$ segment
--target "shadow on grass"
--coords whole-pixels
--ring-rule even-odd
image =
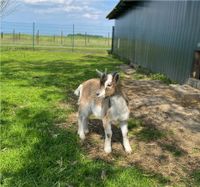
[[[24,62],[11,61],[2,61],[2,67],[3,71],[2,78],[2,82],[4,79],[28,81],[20,86],[25,86],[29,87],[31,86],[40,87],[44,88],[45,87],[53,86],[71,91],[77,87],[80,83],[88,79],[92,78],[97,77],[96,71],[95,70],[96,68],[102,70],[106,68],[110,71],[116,71],[119,61],[111,63],[113,60],[111,56],[106,57],[98,56],[93,56],[88,55],[80,57],[75,60],[66,59],[68,60],[36,60]]]
[[[124,180],[130,180],[126,184],[133,184],[131,183],[141,184],[141,186],[155,186],[156,182],[148,177],[142,175],[142,172],[134,167],[130,168],[124,168],[116,167],[101,160],[90,160],[85,157],[83,151],[80,146],[79,140],[73,128],[64,129],[56,126],[55,121],[59,114],[54,112],[53,110],[42,110],[33,114],[33,111],[27,108],[19,111],[17,117],[21,122],[22,127],[26,128],[25,134],[17,135],[23,144],[22,145],[27,146],[27,151],[23,152],[20,158],[18,157],[21,166],[16,170],[6,170],[2,172],[1,184],[7,186],[70,186],[68,185],[77,186],[104,186],[110,184],[117,186],[123,184]],[[18,141],[13,140],[13,145],[16,149],[21,143]],[[106,180],[102,176],[102,171],[106,171]],[[24,122],[24,117],[28,115],[28,116]]]
[[[136,132],[136,136],[139,141],[150,142],[157,142],[160,147],[163,151],[167,151],[171,154],[176,157],[180,157],[186,155],[187,153],[186,151],[182,149],[174,136],[171,132],[166,130],[160,129],[155,125],[153,124],[146,123],[141,125],[142,129],[137,133]]]
[[[21,137],[21,141],[26,141],[25,145],[30,141],[29,151],[25,154],[23,154],[23,167],[15,172],[13,171],[11,172],[7,171],[2,173],[3,177],[2,184],[12,186],[44,186],[73,185],[77,186],[81,184],[81,185],[86,186],[90,182],[91,186],[101,184],[102,182],[101,180],[97,180],[96,176],[97,177],[101,171],[101,164],[95,164],[95,168],[89,168],[89,164],[81,161],[81,152],[77,136],[73,131],[69,129],[65,129],[57,128],[54,124],[55,115],[50,111],[44,110],[35,114],[29,119],[29,123],[23,125],[26,125],[26,133]],[[23,119],[27,114],[28,109],[19,112],[17,117]],[[34,137],[38,140],[33,144],[31,138]],[[88,176],[94,176],[93,180],[86,177]],[[15,144],[21,143],[17,141]],[[15,145],[15,148],[19,146]]]
[[[151,125],[146,125],[148,126],[144,126],[142,130],[137,133],[137,135],[138,139],[144,141],[148,142],[151,141],[155,141],[157,140],[165,137],[165,133],[157,129],[155,126]]]
[[[79,142],[79,140],[74,129],[69,126],[65,129],[56,124],[67,122],[60,118],[62,111],[53,106],[46,107],[34,106],[17,107],[13,112],[15,105],[11,103],[4,102],[6,115],[4,122],[6,140],[1,143],[4,148],[5,157],[10,157],[6,159],[7,165],[2,170],[1,184],[5,186],[97,186],[103,186],[107,185],[122,186],[129,186],[130,184],[144,186],[156,186],[157,182],[160,183],[159,179],[143,176],[142,171],[137,170],[135,167],[129,168],[120,168],[102,161],[92,160],[87,157]],[[115,70],[118,62],[111,63],[112,57],[90,56],[84,56],[75,60],[43,60],[17,61],[18,60],[3,61],[2,66],[3,72],[2,77],[2,81],[12,81],[21,88],[24,87],[36,87],[44,90],[39,95],[43,100],[50,101],[55,93],[63,95],[66,93],[65,102],[70,102],[74,108],[73,90],[83,81],[96,76],[95,68],[103,70],[105,67],[109,70]],[[58,89],[51,91],[44,88],[55,87]],[[102,175],[102,171],[106,171],[106,181]],[[14,118],[9,121],[9,115]],[[14,154],[12,156],[9,151]]]
[[[103,125],[101,120],[96,119],[92,119],[90,120],[89,121],[89,129],[90,133],[94,133],[100,135],[104,140],[105,136]],[[113,124],[112,125],[112,131],[113,133],[112,138],[112,142],[117,142],[122,144],[122,136],[120,128]]]

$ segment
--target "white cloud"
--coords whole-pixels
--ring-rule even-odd
[[[50,14],[61,11],[63,10],[60,8],[47,8],[45,9],[39,9],[35,10],[36,13],[43,14]]]
[[[23,3],[28,4],[35,5],[39,5],[35,11],[37,13],[43,14],[63,12],[76,14],[85,18],[93,20],[96,20],[101,17],[102,11],[100,10],[96,7],[94,7],[94,0],[52,0],[21,0]]]
[[[68,1],[64,0],[20,0],[23,2],[29,4],[33,4],[48,3],[55,3],[62,4]]]
[[[82,15],[84,16],[83,17],[91,19],[96,20],[99,18],[99,14],[94,14],[96,13],[92,14],[90,13],[86,13]]]

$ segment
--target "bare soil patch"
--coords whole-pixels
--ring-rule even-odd
[[[130,101],[131,117],[139,119],[143,122],[140,127],[133,128],[129,131],[137,133],[131,134],[132,144],[138,145],[134,152],[129,158],[131,160],[143,168],[150,171],[161,174],[166,177],[168,177],[174,182],[179,182],[184,179],[189,177],[192,173],[194,171],[200,168],[200,91],[191,87],[184,85],[183,86],[175,85],[168,86],[163,84],[159,81],[143,80],[135,80],[125,79],[123,84]]]

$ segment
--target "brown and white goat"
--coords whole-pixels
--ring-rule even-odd
[[[88,126],[88,117],[92,114],[98,118],[102,119],[105,133],[105,141],[104,150],[106,153],[110,153],[112,151],[111,144],[112,131],[111,126],[112,121],[118,121],[122,132],[123,140],[123,145],[126,152],[131,153],[131,147],[128,138],[128,134],[127,121],[129,117],[129,112],[128,103],[120,87],[119,80],[119,74],[115,72],[115,73],[111,74],[103,73],[97,70],[95,71],[100,75],[100,79],[91,79],[86,81],[79,85],[79,86],[74,92],[79,98],[78,102],[79,106],[78,113],[78,134],[83,141],[85,138],[85,133],[89,133]]]

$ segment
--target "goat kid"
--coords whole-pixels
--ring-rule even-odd
[[[75,95],[79,96],[78,105],[79,103],[78,114],[78,134],[83,141],[85,138],[85,134],[89,132],[88,127],[88,118],[92,113],[96,117],[102,119],[105,133],[105,139],[104,150],[106,153],[110,153],[112,151],[111,144],[112,131],[111,126],[112,121],[118,121],[122,132],[123,140],[123,145],[127,153],[131,153],[131,147],[128,138],[128,134],[127,121],[129,117],[129,113],[128,102],[122,91],[120,87],[119,80],[119,74],[115,72],[115,73],[111,74],[103,73],[97,70],[96,70],[100,77],[100,79],[91,79],[86,81],[79,85],[79,87],[74,91]]]

